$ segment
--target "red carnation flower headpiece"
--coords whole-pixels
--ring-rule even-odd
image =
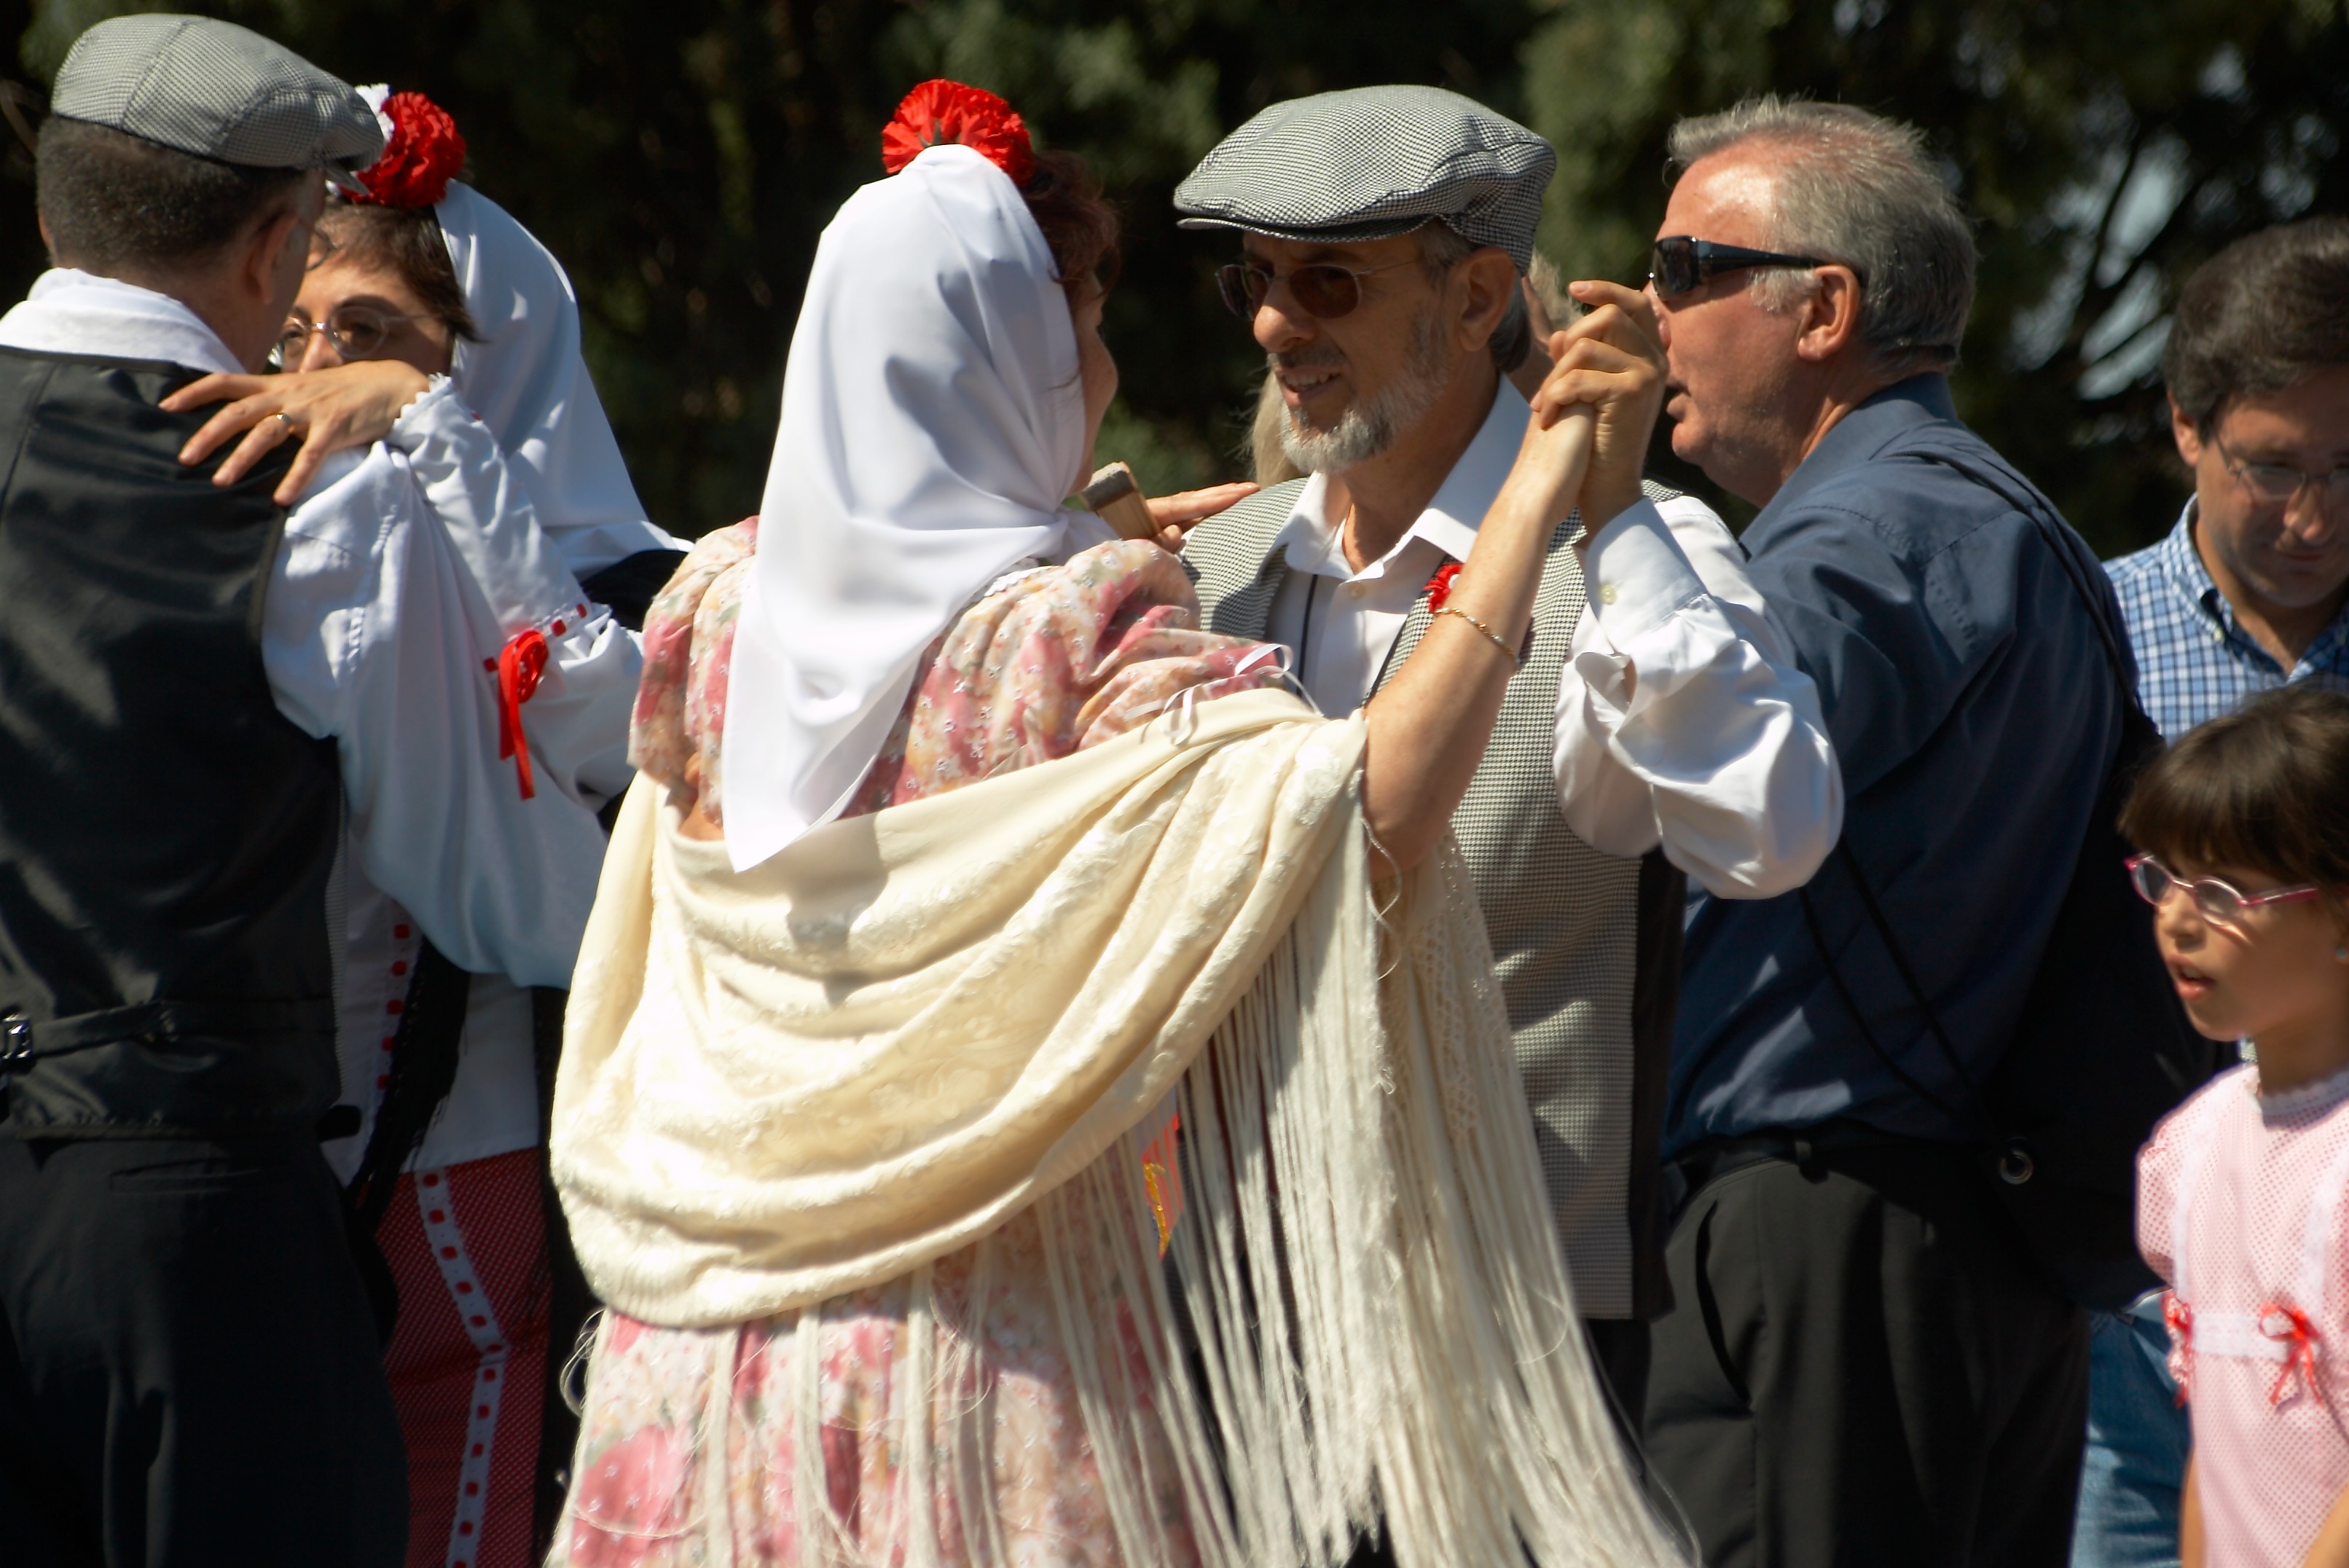
[[[381,157],[358,175],[368,193],[351,200],[398,208],[432,207],[444,198],[450,181],[463,168],[467,146],[448,112],[419,92],[400,92],[387,98],[380,110],[393,124]]]
[[[928,146],[957,144],[972,148],[1005,171],[1015,184],[1024,188],[1034,171],[1035,161],[1029,133],[1021,119],[1002,98],[979,88],[944,79],[932,79],[916,86],[902,101],[882,137],[882,162],[888,174],[899,171]]]

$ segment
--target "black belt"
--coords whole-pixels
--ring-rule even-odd
[[[1962,1158],[1974,1146],[1892,1134],[1857,1121],[1838,1120],[1798,1129],[1772,1128],[1733,1137],[1709,1139],[1673,1158],[1666,1166],[1667,1210],[1675,1220],[1686,1203],[1706,1186],[1737,1171],[1770,1162],[1793,1164],[1814,1179],[1837,1166],[1848,1155],[1897,1149],[1941,1150]],[[1669,1190],[1677,1181],[1678,1192]]]
[[[33,1062],[129,1039],[226,1038],[288,1033],[333,1033],[337,1024],[330,998],[210,1000],[206,1001],[165,1000],[100,1010],[48,1020],[36,1020],[13,1008],[0,1013],[0,1075],[22,1071]]]

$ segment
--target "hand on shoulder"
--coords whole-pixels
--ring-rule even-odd
[[[1237,482],[1149,499],[1147,504],[1159,531],[1158,543],[1171,553],[1180,554],[1187,532],[1198,523],[1221,513],[1261,489],[1255,483]]]
[[[179,461],[191,466],[200,462],[242,433],[244,437],[214,472],[213,483],[223,487],[237,483],[274,447],[299,436],[303,445],[274,495],[279,504],[293,505],[324,461],[336,451],[369,445],[388,436],[402,411],[429,389],[429,379],[421,371],[396,359],[360,361],[324,369],[263,376],[215,374],[204,376],[162,400],[165,411],[186,412],[218,401],[225,404],[183,445]]]

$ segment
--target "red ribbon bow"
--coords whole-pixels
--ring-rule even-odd
[[[2305,1311],[2271,1302],[2261,1307],[2259,1317],[2262,1334],[2288,1344],[2289,1351],[2268,1394],[2271,1407],[2280,1405],[2285,1397],[2287,1388],[2297,1373],[2303,1391],[2313,1397],[2319,1396],[2318,1335]]]
[[[545,637],[533,627],[515,634],[502,649],[497,659],[500,731],[500,759],[514,759],[522,799],[534,799],[533,770],[520,709],[535,692],[549,655]]]
[[[2181,1375],[2190,1371],[2191,1362],[2192,1314],[2190,1307],[2172,1292],[2165,1293],[2163,1311],[2165,1322],[2173,1332],[2185,1353],[2180,1358]],[[2177,1404],[2182,1407],[2188,1402],[2189,1391],[2189,1376],[2182,1375],[2178,1377]]]

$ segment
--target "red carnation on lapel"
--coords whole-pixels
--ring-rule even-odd
[[[1448,561],[1431,576],[1425,587],[1431,612],[1442,608],[1447,601],[1454,582],[1461,569],[1461,562]]]
[[[358,175],[368,193],[351,200],[399,208],[415,208],[434,206],[445,196],[449,182],[462,170],[467,148],[450,116],[421,93],[402,92],[387,99],[382,110],[394,128],[379,159]]]
[[[933,79],[918,85],[907,94],[882,134],[884,169],[894,175],[928,146],[957,144],[972,148],[1005,171],[1016,185],[1024,187],[1034,171],[1034,157],[1029,133],[1018,113],[1000,96],[946,79]]]

